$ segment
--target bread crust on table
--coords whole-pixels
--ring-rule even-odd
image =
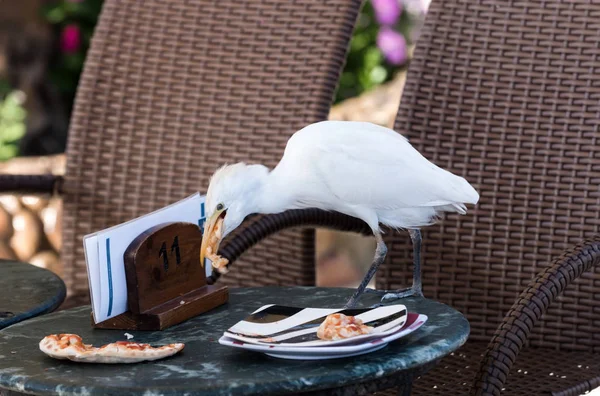
[[[58,359],[66,359],[78,362],[97,363],[135,363],[143,361],[156,360],[171,356],[181,351],[184,347],[184,343],[178,343],[170,344],[158,347],[153,347],[148,344],[139,343],[127,341],[120,341],[102,346],[98,348],[88,344],[84,344],[81,337],[75,334],[53,334],[45,337],[40,341],[39,346],[40,350],[49,356]]]

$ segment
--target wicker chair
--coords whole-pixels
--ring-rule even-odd
[[[395,126],[397,131],[405,131],[416,148],[437,164],[466,177],[479,191],[482,199],[469,216],[450,216],[439,226],[428,229],[424,236],[424,287],[426,296],[453,306],[467,316],[472,328],[470,340],[465,347],[416,384],[415,393],[433,395],[462,393],[497,394],[504,388],[506,394],[580,394],[588,387],[600,386],[600,381],[584,382],[600,374],[599,356],[591,353],[600,353],[600,301],[595,300],[594,288],[600,283],[600,274],[591,268],[600,262],[600,133],[600,50],[599,3],[580,0],[566,2],[554,0],[518,1],[461,1],[433,2],[408,77]],[[394,236],[390,241],[393,256],[377,281],[380,288],[395,288],[411,279],[403,264],[408,259],[406,239]],[[527,345],[516,362],[517,353]],[[579,389],[564,390],[579,384]]]
[[[407,134],[414,146],[435,163],[467,178],[481,193],[480,203],[466,216],[448,216],[441,224],[427,228],[424,237],[424,290],[426,297],[449,304],[467,315],[473,331],[467,344],[456,353],[442,360],[436,369],[414,383],[413,394],[434,395],[480,394],[534,395],[538,394],[577,395],[600,385],[600,301],[595,300],[600,275],[593,267],[600,263],[600,55],[600,4],[583,0],[569,1],[457,0],[445,2],[433,1],[410,68],[395,128]],[[234,259],[251,244],[287,226],[314,225],[364,232],[364,224],[331,214],[298,211],[265,218],[224,247],[222,252]],[[394,289],[411,283],[409,237],[400,233],[388,233],[388,261],[376,280],[380,289]]]
[[[275,166],[291,133],[307,124],[326,119],[361,3],[357,0],[266,0],[256,1],[222,0],[218,2],[201,0],[106,0],[95,33],[80,83],[69,133],[65,180],[46,176],[1,176],[0,189],[7,191],[45,192],[60,190],[64,198],[63,248],[64,276],[71,297],[84,302],[89,296],[81,236],[159,208],[207,187],[209,177],[216,168],[226,162],[249,161]],[[287,231],[268,241],[245,257],[245,270],[228,277],[226,282],[237,285],[292,284],[314,285],[314,231]]]

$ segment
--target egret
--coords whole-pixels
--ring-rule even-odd
[[[372,264],[356,291],[345,306],[353,307],[385,258],[387,251],[382,235],[381,225],[397,230],[407,230],[413,243],[413,284],[411,288],[386,294],[384,300],[399,298],[411,295],[422,295],[420,264],[421,238],[420,228],[435,223],[443,212],[467,213],[465,204],[477,204],[480,195],[465,179],[440,168],[423,157],[402,135],[388,128],[365,122],[341,121],[324,121],[309,125],[293,134],[287,143],[283,156],[273,171],[262,165],[248,165],[244,163],[223,166],[214,173],[210,181],[206,199],[207,216],[200,256],[203,265],[205,256],[212,258],[214,268],[220,269],[222,265],[215,265],[215,261],[221,261],[216,254],[220,241],[242,223],[245,217],[251,214],[273,214],[292,209],[313,208],[340,212],[363,220],[371,229],[376,239],[377,244]]]

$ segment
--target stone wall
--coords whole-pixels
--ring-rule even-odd
[[[61,224],[62,202],[59,197],[45,196],[11,195],[0,195],[0,258],[15,259],[31,263],[38,266],[50,269],[60,275],[62,268],[60,264],[59,255],[62,239]],[[64,174],[65,159],[64,155],[35,158],[18,158],[0,164],[0,173],[19,174]]]

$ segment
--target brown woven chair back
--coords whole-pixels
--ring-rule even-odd
[[[264,0],[258,1],[106,0],[96,29],[79,88],[68,143],[68,162],[64,187],[64,274],[71,296],[88,297],[88,287],[82,243],[85,234],[125,221],[179,200],[197,191],[206,192],[210,175],[222,164],[242,161],[263,163],[271,167],[277,163],[291,134],[307,124],[326,119],[360,5],[360,0]],[[237,264],[244,269],[233,272],[223,280],[236,285],[281,284],[314,284],[314,232],[284,232],[256,248]]]
[[[438,225],[428,227],[424,234],[424,296],[447,303],[465,313],[471,323],[473,339],[489,341],[500,320],[532,277],[567,248],[598,232],[600,219],[600,3],[585,0],[559,1],[460,0],[446,1],[433,0],[414,55],[395,126],[396,130],[406,135],[415,147],[436,164],[466,178],[480,193],[480,203],[465,216],[449,215]],[[532,338],[532,345],[600,352],[600,302],[597,291],[600,284],[600,273],[588,273],[568,289],[558,304],[554,304]],[[396,288],[410,283],[410,246],[407,234],[397,233],[389,235],[390,253],[386,267],[379,273],[378,287]]]

